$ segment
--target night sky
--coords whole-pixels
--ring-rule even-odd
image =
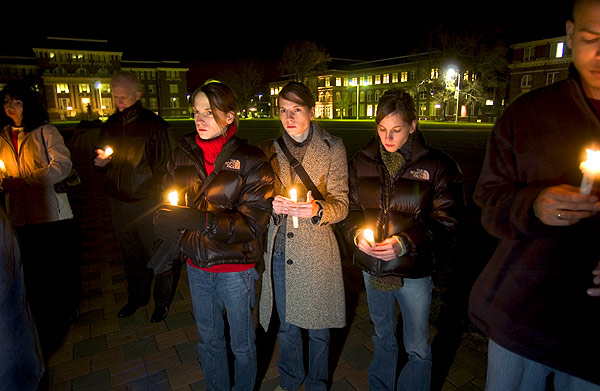
[[[492,36],[498,36],[509,44],[564,35],[564,28],[569,1],[562,1],[562,6],[539,0],[508,0],[503,2],[485,1],[439,2],[414,0],[409,3],[401,0],[391,3],[367,2],[352,6],[347,2],[328,5],[327,9],[317,9],[305,2],[279,4],[275,3],[253,2],[210,10],[204,1],[183,7],[175,3],[166,11],[167,3],[140,3],[119,12],[112,6],[104,10],[101,18],[95,16],[97,9],[64,11],[56,16],[37,12],[38,16],[28,14],[23,10],[15,12],[23,17],[5,19],[0,37],[0,54],[26,52],[38,40],[48,36],[75,37],[105,39],[124,52],[123,59],[178,60],[193,67],[197,62],[208,69],[211,62],[217,64],[215,69],[238,59],[251,59],[270,65],[272,72],[286,43],[296,40],[309,39],[320,45],[334,58],[371,60],[394,57],[425,50],[423,39],[441,24],[444,28],[471,31],[483,28]],[[113,13],[113,22],[108,18]]]

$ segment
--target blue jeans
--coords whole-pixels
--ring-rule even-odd
[[[252,390],[255,383],[257,368],[257,361],[255,341],[255,333],[252,320],[252,308],[254,304],[254,287],[255,281],[258,277],[257,273],[254,268],[243,272],[213,273],[200,270],[188,265],[188,277],[194,314],[201,341],[198,345],[199,354],[208,390]],[[234,386],[230,388],[230,381],[227,357],[227,349],[224,331],[224,308],[226,312],[230,332],[231,348],[234,358]]]
[[[280,377],[280,386],[286,390],[298,390],[304,382],[306,391],[319,390],[326,390],[326,384],[328,380],[328,362],[330,333],[328,329],[308,329],[309,345],[309,369],[306,377],[303,359],[303,345],[301,329],[297,326],[286,322],[285,316],[286,310],[285,265],[285,254],[275,250],[272,261],[274,292],[274,297],[280,321],[280,327],[278,333],[278,338],[280,350],[278,365]]]
[[[403,286],[399,289],[387,292],[370,288],[369,273],[363,273],[370,315],[375,327],[375,333],[373,337],[374,349],[373,358],[368,370],[369,390],[394,390],[396,385],[398,390],[429,390],[431,381],[431,348],[429,342],[429,311],[433,286],[431,277],[416,279],[405,278]],[[397,300],[402,314],[403,324],[403,339],[405,348],[408,355],[408,360],[396,381],[396,372],[399,350],[396,334],[397,315],[394,308]]]
[[[490,339],[488,345],[488,359],[486,389],[488,391],[492,391],[496,390],[501,391],[544,391],[548,389],[547,380],[551,378],[550,374],[554,374],[554,390],[559,391],[590,391],[600,389],[600,386],[588,382],[581,379],[556,370],[544,365],[526,358],[501,347],[495,343]]]

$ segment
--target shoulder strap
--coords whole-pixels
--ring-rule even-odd
[[[312,194],[314,199],[319,200],[324,200],[324,198],[301,164],[291,153],[287,147],[282,137],[278,137],[277,141],[280,147],[289,161],[291,166],[296,172],[299,177],[308,190],[310,190]]]

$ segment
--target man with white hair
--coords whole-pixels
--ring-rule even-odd
[[[139,81],[132,73],[120,72],[114,75],[111,81],[112,96],[118,110],[103,124],[100,134],[95,165],[106,170],[105,188],[109,195],[113,225],[119,242],[127,281],[128,303],[118,312],[118,317],[128,317],[134,314],[138,308],[148,303],[154,272],[147,265],[152,254],[155,240],[152,221],[154,212],[163,201],[162,190],[162,180],[166,171],[166,165],[171,155],[171,144],[167,123],[161,117],[142,107],[140,99],[142,95]],[[179,267],[157,274],[154,289],[155,308],[151,318],[151,322],[160,322],[166,317],[176,288],[179,276]],[[108,146],[113,150],[112,154],[107,152]]]

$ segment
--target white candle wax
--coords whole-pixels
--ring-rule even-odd
[[[295,204],[297,201],[297,192],[295,188],[292,188],[290,191],[290,198]],[[294,228],[298,228],[298,217],[296,216],[292,216],[293,226]]]
[[[580,168],[583,174],[582,181],[580,187],[580,193],[585,194],[590,194],[592,190],[595,178],[600,172],[600,151],[595,151],[587,148],[587,160],[580,163]]]
[[[372,230],[370,229],[366,229],[363,231],[363,235],[371,247],[374,247],[375,243],[374,238],[374,234]]]

